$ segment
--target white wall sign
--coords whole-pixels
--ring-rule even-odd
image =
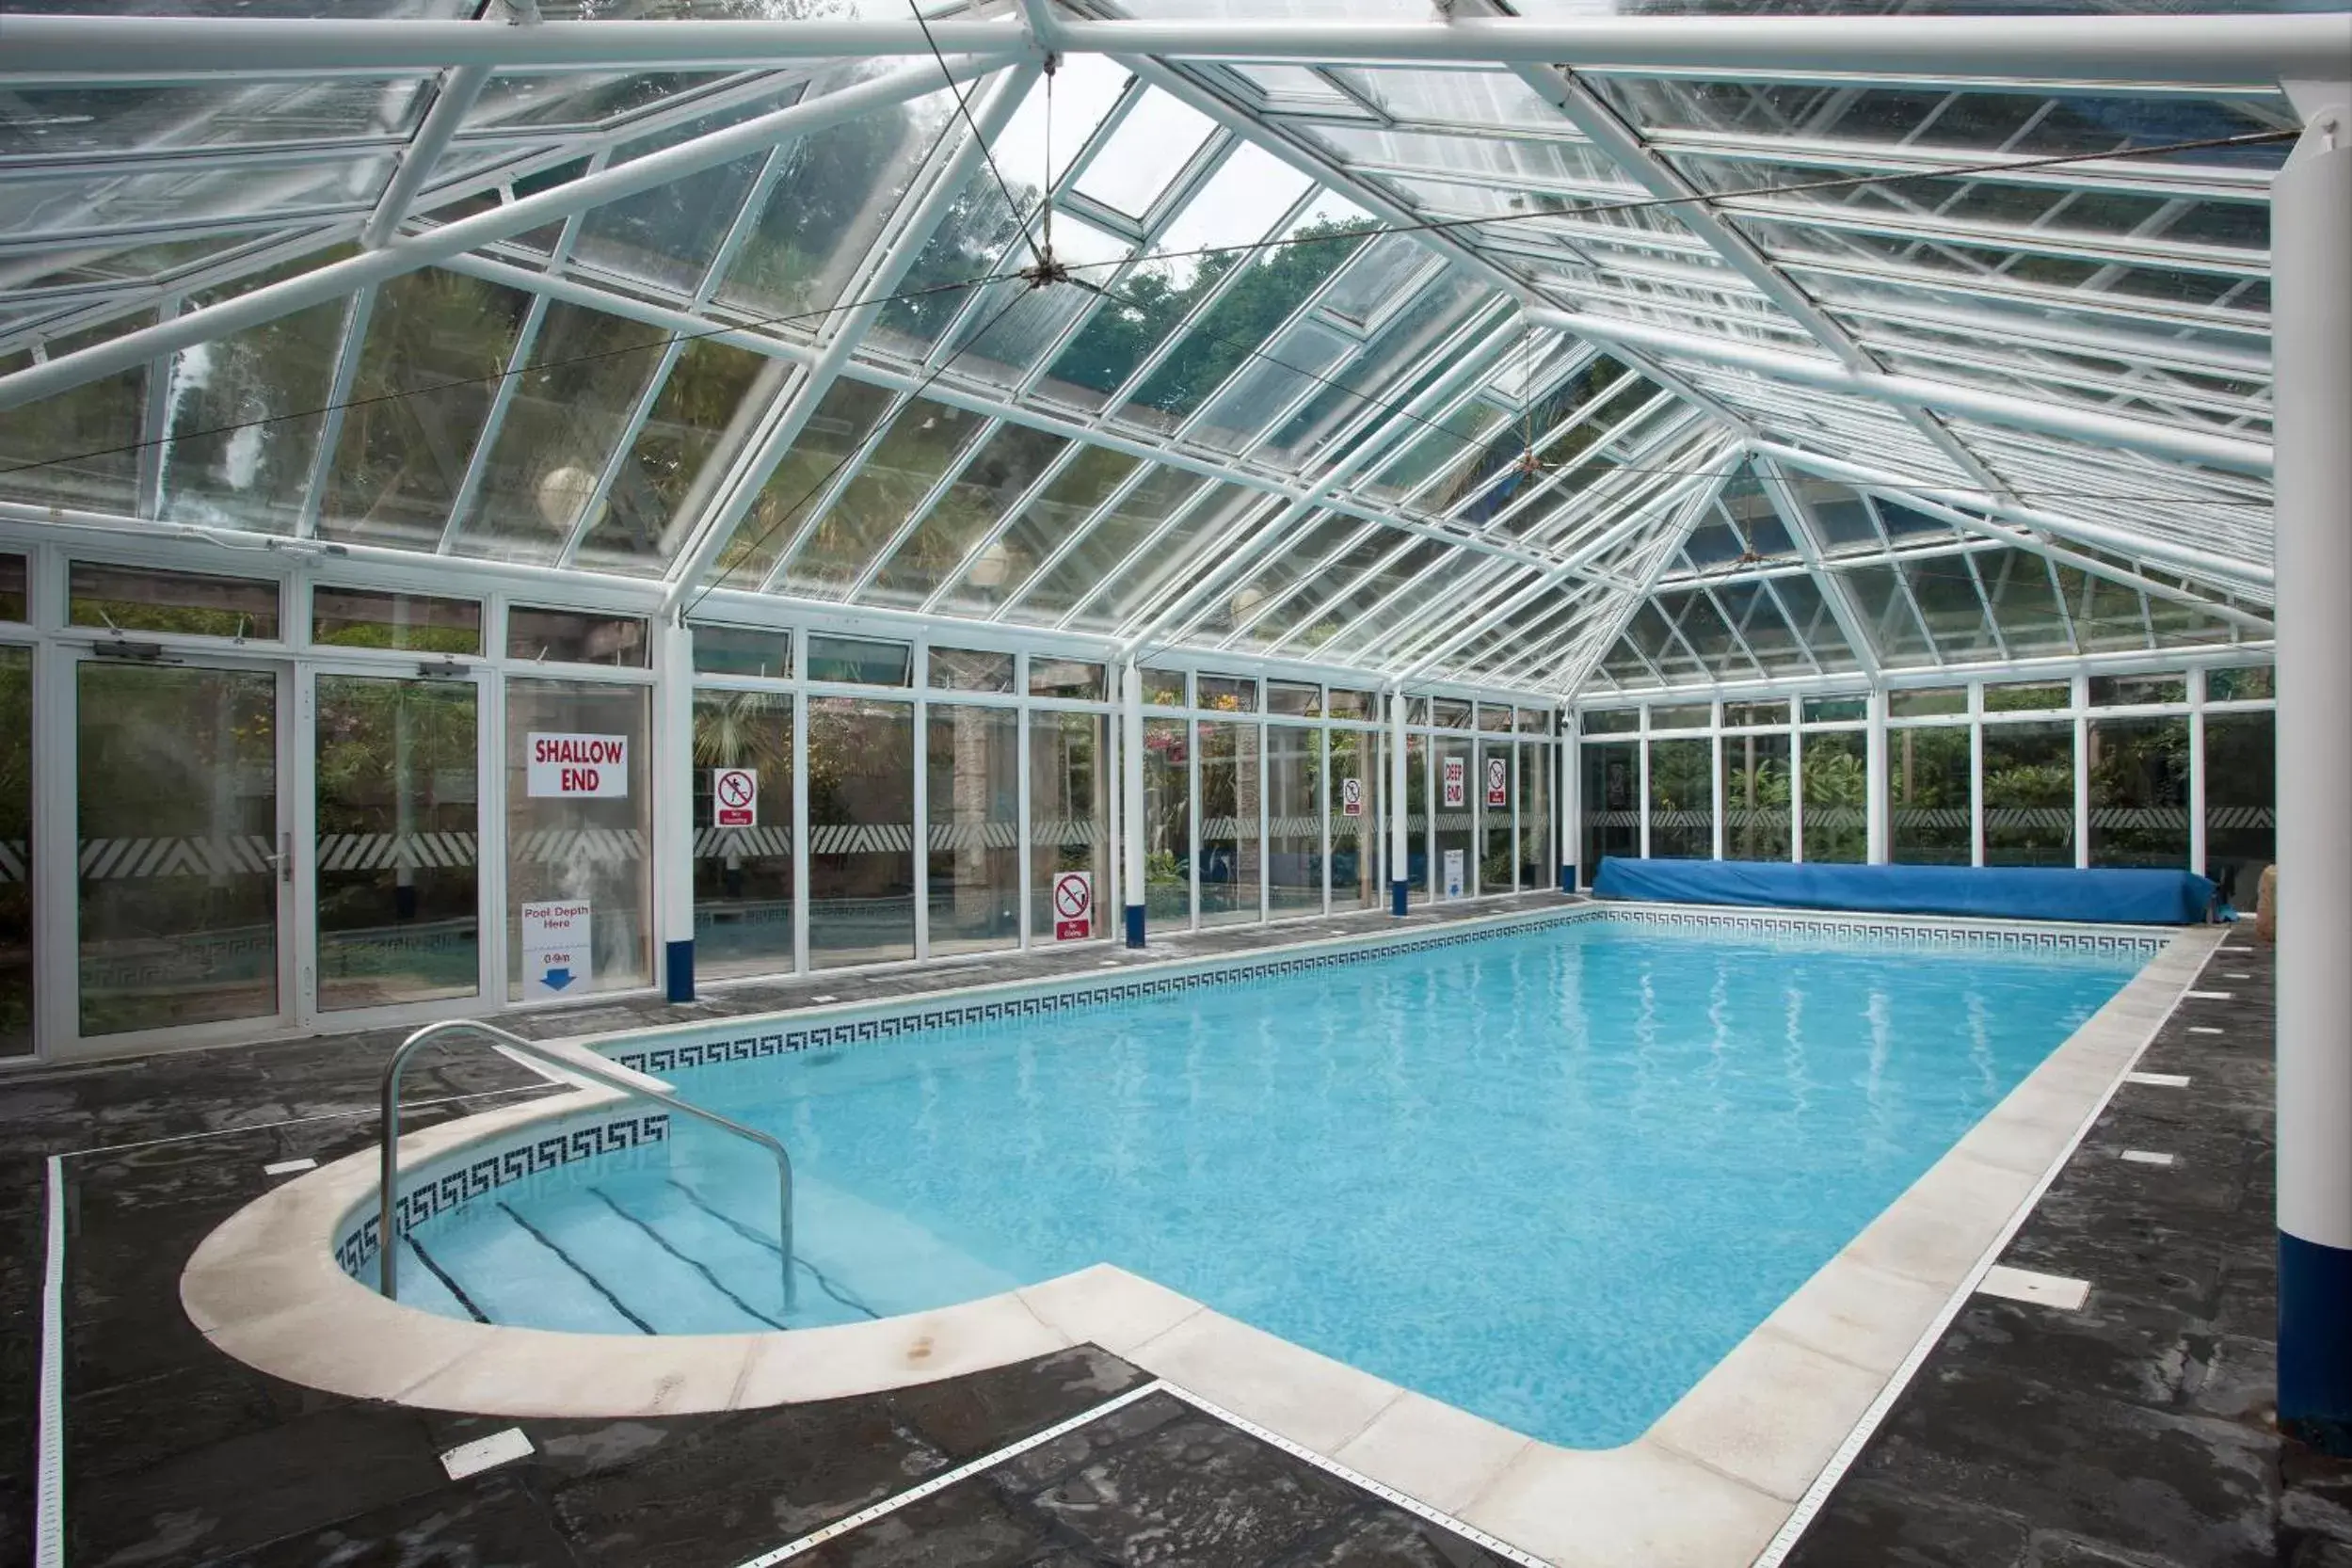
[[[527,794],[532,797],[626,798],[629,793],[628,737],[617,735],[531,732],[527,736]]]
[[[1444,880],[1443,896],[1449,899],[1464,896],[1465,851],[1459,849],[1444,850]]]
[[[756,770],[745,768],[722,768],[713,771],[712,787],[713,817],[715,825],[744,827],[754,826],[757,812],[758,776]]]
[[[1448,757],[1442,760],[1442,803],[1445,808],[1458,808],[1466,805],[1466,758]]]
[[[1351,777],[1341,780],[1342,813],[1347,817],[1361,817],[1364,811],[1363,795],[1363,781],[1359,778]]]
[[[578,995],[588,990],[593,978],[592,905],[585,900],[526,902],[520,906],[523,988],[526,1000]]]
[[[1057,873],[1052,888],[1055,941],[1086,939],[1091,936],[1094,902],[1091,872],[1069,871]]]

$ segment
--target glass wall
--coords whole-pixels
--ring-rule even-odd
[[[1656,858],[1708,858],[1714,855],[1714,803],[1713,742],[1704,737],[1654,740],[1649,744],[1649,856]]]
[[[1324,868],[1322,840],[1324,821],[1321,803],[1323,729],[1274,722],[1266,728],[1268,812],[1268,908],[1271,917],[1322,910]]]
[[[2220,886],[2222,896],[2244,908],[2255,905],[2262,871],[2275,861],[2276,740],[2274,712],[2266,711],[2208,711],[2203,721],[2205,873]]]
[[[33,1022],[34,990],[31,875],[33,720],[31,649],[0,645],[0,1056],[29,1053],[35,1047]],[[0,557],[0,565],[15,560],[19,573],[16,603],[0,602],[0,615],[22,619],[21,557]]]
[[[1723,735],[1723,856],[1727,859],[1784,861],[1791,858],[1791,740],[1785,729],[1775,732],[1745,732]]]
[[[2095,718],[2087,725],[2085,764],[2089,789],[2088,841],[2089,864],[2098,866],[2182,867],[2190,860],[2190,725],[2186,713],[2156,717]]]
[[[480,984],[478,879],[473,848],[478,834],[478,701],[472,681],[321,673],[315,689],[317,1003],[328,1010],[475,995]]]
[[[1640,788],[1640,744],[1639,741],[1588,742],[1581,746],[1578,799],[1581,808],[1581,839],[1578,866],[1579,882],[1591,887],[1604,857],[1640,857],[1641,851],[1642,809]]]
[[[928,921],[931,952],[940,953],[1016,946],[1020,938],[1022,917],[1019,899],[1018,710],[933,702],[927,708]]]
[[[1261,867],[1259,819],[1261,787],[1257,724],[1202,721],[1198,726],[1200,823],[1197,870],[1200,921],[1205,925],[1258,920]]]
[[[1867,737],[1866,730],[1806,728],[1801,733],[1802,858],[1812,863],[1861,863],[1867,859]]]
[[[1099,714],[1038,708],[1030,712],[1031,820],[1031,935],[1037,941],[1055,940],[1057,922],[1051,901],[1055,875],[1064,872],[1090,872],[1095,903],[1090,935],[1101,938],[1113,934],[1105,922],[1117,918],[1112,907],[1110,800],[1113,783],[1109,765],[1108,719]]]
[[[1330,843],[1331,894],[1335,910],[1385,908],[1388,900],[1382,885],[1383,849],[1381,827],[1386,772],[1384,738],[1376,730],[1334,727],[1329,732],[1329,794],[1326,820]]]
[[[915,957],[913,821],[914,724],[911,702],[814,696],[808,699],[808,776],[809,962],[816,968],[908,959]]]
[[[1155,718],[1145,720],[1144,773],[1146,920],[1155,928],[1186,927],[1191,923],[1192,834],[1189,726],[1185,721]]]
[[[1433,881],[1434,866],[1430,851],[1433,824],[1430,808],[1431,745],[1426,734],[1409,730],[1406,742],[1406,824],[1408,903],[1413,904],[1429,901]]]
[[[705,689],[695,693],[693,720],[694,808],[693,871],[696,960],[698,973],[723,977],[790,970],[794,965],[793,903],[795,888],[792,825],[794,723],[792,696],[783,692]],[[730,802],[722,824],[714,785],[719,772],[749,773],[754,788],[749,810]],[[705,658],[697,638],[697,664]]]
[[[1984,864],[2071,867],[2075,864],[2074,732],[2072,723],[1987,724],[1982,738]]]
[[[1518,885],[1522,889],[1547,890],[1558,888],[1558,857],[1551,849],[1554,826],[1553,782],[1554,750],[1546,743],[1523,741],[1519,746]]]
[[[512,677],[506,680],[506,807],[508,871],[508,992],[513,1000],[629,988],[650,984],[650,881],[647,857],[651,792],[647,743],[649,691],[646,686]],[[586,963],[559,966],[559,974],[525,963],[530,952],[541,952],[554,907],[584,907],[568,928]],[[599,758],[594,781],[565,775],[586,764],[562,759],[592,755]],[[532,941],[525,941],[525,915],[532,917]]]
[[[1964,721],[1952,725],[1905,726],[1889,729],[1887,784],[1890,860],[1896,863],[1968,865],[1973,861],[1971,730]]]

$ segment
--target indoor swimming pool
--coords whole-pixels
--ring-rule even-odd
[[[584,1332],[691,1334],[849,1321],[943,1306],[1110,1261],[1275,1335],[1521,1432],[1572,1448],[1633,1440],[2126,983],[2158,939],[2038,946],[2015,933],[1931,945],[1844,927],[1648,923],[1609,915],[1514,929],[1009,1019],[709,1066],[649,1065],[693,1100],[771,1131],[791,1147],[798,1176],[795,1305],[782,1304],[772,1166],[698,1128],[671,1128],[666,1147],[586,1160],[485,1193],[420,1223],[403,1250],[402,1299],[456,1317]]]

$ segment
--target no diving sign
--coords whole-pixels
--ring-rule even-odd
[[[1364,809],[1364,796],[1363,782],[1360,778],[1352,777],[1341,780],[1342,814],[1347,817],[1362,817]]]
[[[757,812],[758,778],[756,770],[744,768],[722,768],[714,771],[712,781],[714,825],[725,827],[748,827],[754,825]]]
[[[1508,759],[1503,757],[1492,757],[1487,760],[1485,804],[1491,807],[1501,807],[1508,804]]]
[[[1091,872],[1079,871],[1058,872],[1053,883],[1051,892],[1054,920],[1054,938],[1058,941],[1086,939],[1092,936],[1092,915],[1094,904]]]

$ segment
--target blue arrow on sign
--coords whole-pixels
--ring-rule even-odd
[[[572,978],[568,967],[548,969],[543,976],[543,984],[552,989],[560,990],[570,984]]]

